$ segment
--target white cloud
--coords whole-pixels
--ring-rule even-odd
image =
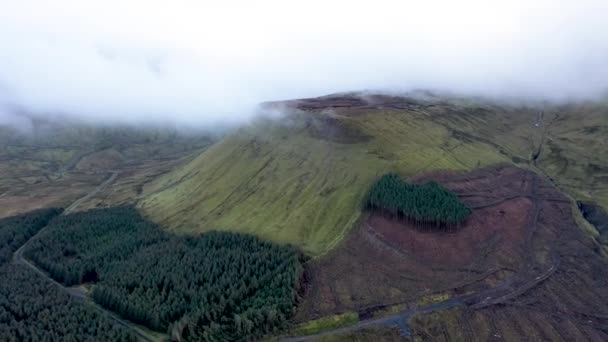
[[[604,16],[608,11],[608,2],[601,0],[474,1],[313,1],[299,2],[283,1],[212,1],[90,0],[0,0],[0,90],[5,101],[38,112],[59,112],[96,119],[141,121],[170,120],[207,124],[239,121],[248,116],[253,105],[266,100],[321,95],[332,92],[362,89],[390,89],[433,88],[488,95],[542,96],[555,99],[590,97],[604,93],[608,87],[608,29]]]

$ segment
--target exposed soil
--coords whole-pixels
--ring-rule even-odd
[[[362,109],[378,109],[383,108],[406,109],[416,108],[423,105],[424,101],[415,99],[412,97],[405,97],[375,94],[358,94],[347,93],[343,94],[336,94],[314,98],[302,99],[286,101],[272,102],[268,102],[261,105],[270,108],[279,106],[303,110],[311,112],[325,110],[333,110],[348,109],[350,114],[356,114],[351,110]]]
[[[27,184],[19,177],[20,184],[16,186],[7,186],[7,190],[3,189],[0,182],[0,218],[18,214],[36,209],[48,207],[65,207],[79,199],[78,211],[99,207],[105,207],[132,203],[138,199],[146,183],[190,160],[196,154],[179,153],[169,157],[144,160],[137,160],[133,165],[124,163],[115,169],[109,168],[103,168],[87,170],[80,170],[74,165],[82,165],[81,161],[89,157],[75,158],[71,167],[66,167],[61,176],[47,177],[43,171],[37,171],[33,173],[43,181]],[[89,193],[108,177],[107,172],[120,171],[117,175],[112,187],[105,188],[89,197],[82,199],[85,194]],[[89,167],[97,165],[91,160],[87,159],[85,164]],[[112,163],[106,161],[98,165],[112,166]],[[0,169],[0,181],[5,174]]]
[[[82,157],[74,167],[78,170],[110,170],[119,168],[125,161],[125,158],[119,152],[114,149],[107,149],[91,153]]]
[[[534,259],[541,263],[551,255],[559,260],[559,267],[535,287],[495,305],[490,305],[483,308],[466,307],[454,312],[435,313],[432,317],[423,317],[414,320],[411,326],[414,336],[430,341],[449,341],[453,340],[480,341],[522,340],[524,336],[530,341],[608,341],[608,260],[599,253],[596,242],[575,226],[569,206],[563,202],[545,201],[541,205],[538,226],[532,246]]]
[[[0,195],[0,217],[6,217],[45,207],[63,207],[68,205],[88,192],[95,188],[96,185],[103,181],[106,175],[93,173],[88,174],[78,173],[71,173],[60,179],[54,180],[46,180],[45,182],[31,185],[25,184],[18,186],[12,187],[6,192]]]
[[[422,232],[403,222],[396,222],[375,214],[366,217],[359,228],[337,249],[311,266],[310,286],[297,315],[301,321],[321,316],[353,310],[365,315],[391,304],[415,302],[426,294],[439,292],[453,296],[453,302],[465,308],[455,315],[459,323],[450,328],[441,319],[415,324],[413,330],[416,335],[429,340],[454,340],[465,336],[464,340],[486,340],[502,334],[518,340],[527,336],[537,336],[542,340],[554,340],[554,336],[562,336],[562,340],[578,340],[605,340],[608,336],[608,261],[597,252],[597,243],[574,224],[571,202],[542,179],[531,172],[505,165],[464,174],[438,173],[417,177],[415,181],[436,180],[457,193],[473,210],[472,216],[462,228],[454,233]],[[465,315],[475,315],[476,320],[464,325]]]
[[[428,265],[438,265],[459,268],[470,267],[475,264],[479,255],[487,253],[486,249],[493,249],[492,253],[500,254],[507,258],[517,257],[522,251],[522,243],[525,232],[524,228],[526,219],[525,215],[520,214],[529,211],[532,205],[530,199],[518,197],[498,204],[494,206],[482,208],[474,211],[468,220],[467,224],[457,232],[451,233],[423,232],[410,224],[406,224],[375,214],[368,219],[369,229],[373,229],[380,238],[392,247],[407,253],[410,257]],[[511,268],[516,268],[517,264],[508,265],[509,260],[502,260]]]

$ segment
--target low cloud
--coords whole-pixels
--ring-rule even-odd
[[[309,1],[294,5],[287,1],[229,1],[210,6],[204,1],[97,0],[83,1],[58,0],[54,1],[19,0],[0,3],[0,107],[0,124],[15,117],[8,114],[14,107],[26,112],[59,114],[103,122],[173,122],[203,126],[237,123],[249,118],[258,102],[292,98],[318,96],[334,92],[370,89],[401,91],[416,89],[435,89],[467,94],[560,100],[585,99],[606,95],[608,82],[608,27],[605,23],[608,4],[605,0],[473,1],[372,1],[359,3],[352,1]]]

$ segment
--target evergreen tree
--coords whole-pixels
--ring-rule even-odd
[[[211,232],[198,236],[177,236],[169,234],[156,225],[144,219],[132,206],[92,210],[59,217],[25,250],[25,255],[51,274],[54,279],[68,285],[89,281],[96,282],[91,297],[101,305],[136,323],[142,324],[158,331],[169,331],[172,335],[179,334],[185,341],[222,341],[255,339],[285,327],[297,301],[302,272],[301,255],[294,247],[275,245],[252,236],[223,232]]]
[[[370,210],[377,210],[387,213],[392,216],[406,219],[423,226],[447,228],[459,225],[467,219],[472,211],[460,201],[456,195],[439,184],[432,181],[422,185],[412,184],[402,181],[398,175],[390,173],[381,177],[372,187],[368,193],[365,203],[365,207]]]

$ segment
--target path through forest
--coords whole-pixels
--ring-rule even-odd
[[[156,340],[147,333],[132,323],[120,318],[114,313],[89,300],[88,299],[85,292],[80,287],[66,287],[54,280],[44,272],[23,257],[23,253],[31,241],[48,227],[46,226],[22,245],[13,255],[13,262],[28,267],[64,291],[76,300],[83,301],[100,312],[106,315],[117,323],[128,329],[138,337],[142,341],[154,342]],[[107,187],[115,180],[119,172],[117,171],[109,171],[110,175],[106,180],[90,192],[74,202],[64,211],[62,215],[68,214],[72,212],[82,203]]]

